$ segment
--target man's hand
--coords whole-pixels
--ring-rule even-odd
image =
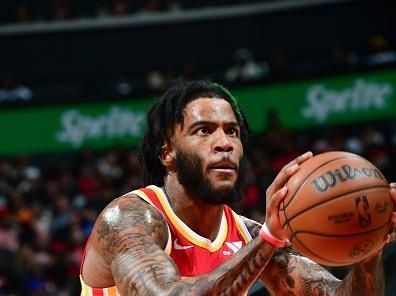
[[[287,189],[286,184],[289,179],[299,170],[300,164],[313,156],[312,152],[307,152],[302,155],[298,157],[283,167],[267,190],[266,193],[266,220],[265,222],[271,234],[275,237],[280,240],[287,240],[286,234],[285,234],[280,222],[279,217],[279,207],[281,202],[285,197],[287,193]]]
[[[390,240],[388,241],[391,242],[396,241],[396,231],[392,231],[390,235],[389,236]]]
[[[381,258],[383,249],[380,250],[380,251],[367,257],[360,262],[354,265],[353,271],[350,276],[346,282],[351,281],[352,295],[361,295],[364,291],[365,295],[383,295],[385,287],[383,270]],[[391,229],[391,233],[386,236],[384,243],[385,244],[396,240],[396,234],[394,231],[396,227],[396,183],[390,183],[390,192],[391,198],[393,202],[393,208],[394,210],[391,217],[392,226]],[[342,287],[339,291],[343,291]],[[344,295],[342,292],[340,295]]]
[[[386,240],[386,242],[396,241],[396,183],[391,183],[390,186],[390,193],[393,203],[393,212],[391,217],[392,225],[391,233],[388,236]]]

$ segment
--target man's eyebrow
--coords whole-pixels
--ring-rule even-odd
[[[215,121],[204,120],[200,120],[192,123],[188,128],[188,130],[191,130],[198,126],[211,125],[215,124]],[[239,127],[239,123],[236,121],[228,121],[223,124],[227,126]]]

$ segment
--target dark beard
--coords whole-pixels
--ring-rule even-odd
[[[243,157],[240,160],[238,175],[235,185],[232,187],[215,188],[211,182],[207,179],[203,172],[202,159],[196,154],[189,154],[179,151],[177,151],[175,162],[177,169],[179,182],[184,188],[186,192],[194,198],[214,205],[225,204],[231,204],[241,200],[245,183],[246,169],[246,161]],[[222,160],[227,162],[227,157]]]

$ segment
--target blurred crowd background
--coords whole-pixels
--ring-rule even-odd
[[[30,123],[25,123],[25,130],[13,133],[21,114],[32,114],[38,110],[85,105],[89,108],[101,103],[136,102],[157,96],[174,78],[207,78],[224,84],[237,92],[247,88],[272,87],[281,90],[284,84],[342,77],[357,77],[369,73],[374,81],[377,73],[396,75],[396,6],[392,1],[338,0],[285,0],[281,1],[223,0],[192,1],[186,0],[82,0],[5,0],[0,2],[0,146],[16,144],[17,149],[0,149],[0,295],[79,295],[79,269],[85,243],[100,212],[113,198],[142,186],[137,142],[121,143],[109,140],[102,146],[89,145],[54,149],[38,144],[32,148],[25,141],[40,137],[29,129]],[[259,221],[265,220],[265,190],[282,167],[298,155],[308,150],[318,153],[333,150],[345,150],[364,156],[380,168],[388,179],[396,181],[396,110],[371,117],[366,115],[354,119],[303,125],[286,123],[281,111],[291,115],[298,111],[285,104],[281,110],[269,108],[257,111],[263,117],[252,133],[248,150],[248,181],[243,198],[234,208],[241,214]],[[387,285],[387,296],[396,295],[396,247],[393,243],[384,250]],[[391,79],[383,90],[390,106],[396,103],[396,79]],[[359,82],[356,87],[362,100],[370,96],[370,88],[359,89]],[[250,295],[267,295],[258,285]],[[340,278],[345,274],[345,269],[331,269]],[[259,100],[276,100],[276,94],[270,98],[263,97]]]

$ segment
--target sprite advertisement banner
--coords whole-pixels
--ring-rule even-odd
[[[396,118],[396,71],[390,70],[334,77],[325,79],[240,88],[231,90],[244,108],[254,133],[264,129],[266,113],[271,110],[277,112],[283,125],[290,128],[304,128],[322,125],[330,125],[390,118]],[[16,108],[0,110],[0,134],[1,140],[0,155],[13,155],[23,153],[40,153],[78,150],[86,147],[99,149],[120,145],[132,147],[139,144],[145,129],[145,116],[152,101],[151,97],[142,99],[126,101],[57,106]]]
[[[233,92],[239,99],[243,105],[252,126],[253,132],[264,128],[265,122],[265,115],[268,110],[273,110],[277,112],[283,125],[291,129],[296,128],[314,127],[320,125],[326,125],[343,124],[396,117],[396,70],[384,71],[333,77],[324,79],[290,83],[234,90]]]

